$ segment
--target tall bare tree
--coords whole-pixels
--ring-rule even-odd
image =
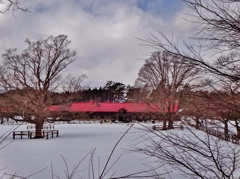
[[[183,90],[185,85],[190,85],[193,81],[197,79],[199,70],[192,65],[188,63],[183,63],[183,59],[179,56],[173,55],[165,51],[161,52],[157,52],[153,53],[149,59],[145,61],[145,63],[138,73],[138,77],[135,82],[135,86],[149,91],[148,103],[153,103],[157,104],[156,107],[159,107],[159,112],[164,115],[164,124],[163,128],[166,129],[166,119],[168,122],[168,128],[173,128],[173,122],[172,117],[175,111],[174,110],[175,107],[181,105],[184,100],[183,96],[185,91]]]
[[[49,108],[56,100],[54,97],[53,92],[60,91],[62,90],[62,85],[64,82],[63,74],[68,65],[72,63],[76,60],[76,52],[68,48],[70,42],[66,35],[59,35],[55,37],[51,36],[43,40],[39,40],[34,42],[26,39],[27,47],[21,54],[17,54],[17,49],[9,49],[2,55],[3,63],[0,67],[0,85],[5,90],[4,97],[5,101],[8,101],[9,106],[2,109],[9,111],[12,117],[21,116],[24,120],[35,124],[36,128],[36,138],[42,137],[41,130],[43,128],[43,124],[46,119],[52,115],[49,110]],[[79,82],[81,78],[83,79],[87,76],[83,75],[82,77],[75,81]],[[74,82],[74,79],[69,81]]]

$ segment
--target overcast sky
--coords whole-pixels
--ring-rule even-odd
[[[61,34],[67,35],[71,41],[71,49],[77,50],[77,61],[69,67],[67,73],[74,75],[86,74],[88,78],[85,83],[89,83],[91,87],[98,87],[103,86],[110,80],[123,83],[127,85],[133,85],[139,70],[143,64],[145,59],[147,59],[155,49],[145,46],[143,42],[136,38],[147,39],[151,37],[150,33],[157,35],[157,30],[161,30],[168,36],[173,35],[175,40],[181,40],[187,38],[192,25],[183,19],[189,10],[181,0],[33,0],[26,0],[25,5],[31,12],[30,13],[16,12],[10,12],[0,15],[0,53],[2,54],[6,49],[13,48],[18,48],[20,53],[25,47],[25,39],[35,40],[41,38],[45,38],[51,35],[55,36]]]

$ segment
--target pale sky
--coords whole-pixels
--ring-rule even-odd
[[[69,40],[71,40],[71,49],[76,50],[78,59],[67,69],[66,74],[79,75],[85,73],[89,78],[84,82],[90,84],[90,87],[98,87],[103,86],[110,80],[123,83],[127,85],[133,85],[140,69],[144,62],[151,54],[155,49],[145,46],[143,42],[136,38],[147,39],[151,37],[150,33],[158,35],[156,31],[161,30],[169,37],[173,36],[177,40],[186,40],[189,35],[189,31],[193,25],[184,19],[189,10],[181,0],[33,0],[25,0],[25,7],[32,11],[29,13],[19,12],[8,12],[0,16],[0,53],[2,54],[6,49],[13,48],[17,48],[19,53],[22,49],[26,48],[25,39],[35,40],[41,38],[45,38],[51,35],[56,36],[60,34],[68,35]]]

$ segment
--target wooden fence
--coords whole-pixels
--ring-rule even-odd
[[[198,130],[200,130],[206,132],[208,134],[219,138],[219,139],[231,142],[235,144],[240,144],[239,137],[235,136],[237,135],[231,134],[225,134],[225,133],[215,129],[210,128],[206,126],[198,126]],[[196,125],[191,123],[186,123],[190,126],[196,128]]]

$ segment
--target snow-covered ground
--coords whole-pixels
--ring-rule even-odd
[[[103,124],[95,123],[93,124],[55,124],[55,129],[59,129],[59,137],[50,138],[49,140],[43,139],[28,139],[25,135],[21,140],[19,135],[14,141],[11,134],[0,146],[0,170],[0,178],[5,172],[9,174],[15,174],[25,177],[41,170],[46,169],[31,177],[35,179],[52,178],[52,173],[55,175],[54,178],[66,178],[67,166],[70,174],[74,167],[90,152],[95,149],[93,156],[93,169],[95,172],[95,179],[100,174],[113,148],[122,135],[127,131],[130,125],[128,124]],[[141,154],[130,152],[131,146],[138,137],[142,135],[145,132],[134,127],[140,128],[140,125],[135,124],[133,128],[126,134],[117,147],[111,158],[108,168],[120,157],[116,164],[112,167],[105,177],[105,178],[109,178],[110,175],[119,176],[141,171],[147,168],[143,165],[150,160]],[[89,178],[89,169],[92,169],[89,164],[91,163],[91,155],[88,155],[83,161],[77,169],[77,173],[74,178]],[[10,125],[0,125],[0,135],[1,135],[14,126]],[[16,130],[26,130],[28,126],[22,125]],[[8,143],[8,146],[1,148]],[[4,177],[9,179],[9,176]],[[67,164],[66,168],[65,160]]]
[[[55,124],[55,129],[59,129],[59,137],[49,138],[48,140],[44,139],[29,139],[25,136],[21,140],[19,135],[14,141],[11,134],[6,139],[0,146],[0,178],[4,175],[3,179],[11,177],[5,174],[15,174],[19,176],[26,177],[37,172],[40,172],[28,178],[37,179],[46,179],[59,178],[63,179],[67,178],[65,173],[71,173],[76,165],[77,167],[74,178],[98,178],[103,169],[112,150],[117,142],[129,128],[131,124],[112,123],[114,124],[105,123],[101,124],[97,123],[86,124],[83,123],[79,124]],[[111,158],[106,171],[108,171],[104,178],[108,179],[112,175],[116,177],[134,173],[149,169],[148,166],[151,166],[155,164],[156,158],[151,158],[139,153],[134,152],[130,152],[134,144],[141,146],[144,142],[142,136],[147,133],[146,129],[140,124],[134,124],[134,125],[117,146]],[[0,125],[0,136],[13,127],[17,125]],[[171,174],[172,178],[182,179],[186,177],[180,175],[171,169]],[[25,124],[20,126],[17,130],[27,130],[27,125]],[[164,173],[168,172],[166,167],[163,166],[158,173]],[[176,129],[178,133],[182,134],[186,133],[186,130]],[[145,126],[149,127],[153,124],[144,124]],[[204,132],[197,131],[200,135]],[[91,171],[95,171],[93,176]],[[81,162],[79,166],[77,165]]]

